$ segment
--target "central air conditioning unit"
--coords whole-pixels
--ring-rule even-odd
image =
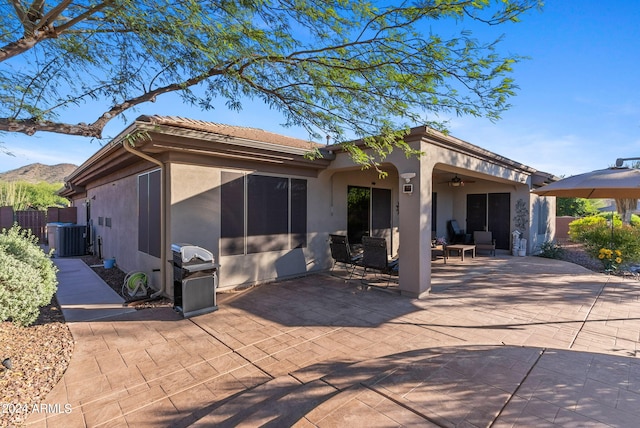
[[[55,233],[55,253],[56,257],[63,257],[80,256],[85,255],[86,245],[86,226],[73,224],[69,225],[64,224],[57,227]]]

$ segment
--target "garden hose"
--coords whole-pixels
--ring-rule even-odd
[[[132,297],[140,295],[146,295],[147,291],[147,281],[148,283],[147,275],[143,272],[135,272],[127,274],[125,278],[123,283],[122,292],[123,296],[125,293]]]

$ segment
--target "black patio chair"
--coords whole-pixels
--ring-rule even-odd
[[[388,258],[386,238],[364,236],[362,239],[363,251],[361,264],[364,269],[361,280],[368,285],[377,286],[369,281],[364,281],[364,277],[368,270],[374,270],[383,275],[386,275],[387,279],[386,285],[382,288],[387,288],[392,278],[392,274],[398,274],[399,270],[399,261],[396,259],[390,263]]]
[[[350,280],[356,268],[359,264],[359,262],[362,258],[362,254],[354,255],[351,252],[351,248],[349,244],[347,236],[344,235],[330,234],[330,245],[331,255],[334,261],[331,271],[335,268],[336,264],[340,263],[343,264],[349,273],[349,276],[347,280]]]
[[[447,227],[449,232],[450,238],[450,244],[466,244],[470,243],[471,239],[471,234],[466,234],[464,230],[460,228],[456,219],[448,220]]]

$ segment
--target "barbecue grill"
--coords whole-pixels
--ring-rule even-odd
[[[194,245],[181,243],[171,245],[173,257],[174,308],[183,314],[185,318],[210,312],[217,310],[216,293],[218,279],[217,274],[219,266],[215,261],[212,253],[204,248]]]

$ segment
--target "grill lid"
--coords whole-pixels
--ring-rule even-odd
[[[202,262],[208,262],[213,263],[213,254],[209,251],[201,247],[189,244],[172,244],[171,248],[174,253],[179,253],[183,263],[188,263],[195,259]]]

